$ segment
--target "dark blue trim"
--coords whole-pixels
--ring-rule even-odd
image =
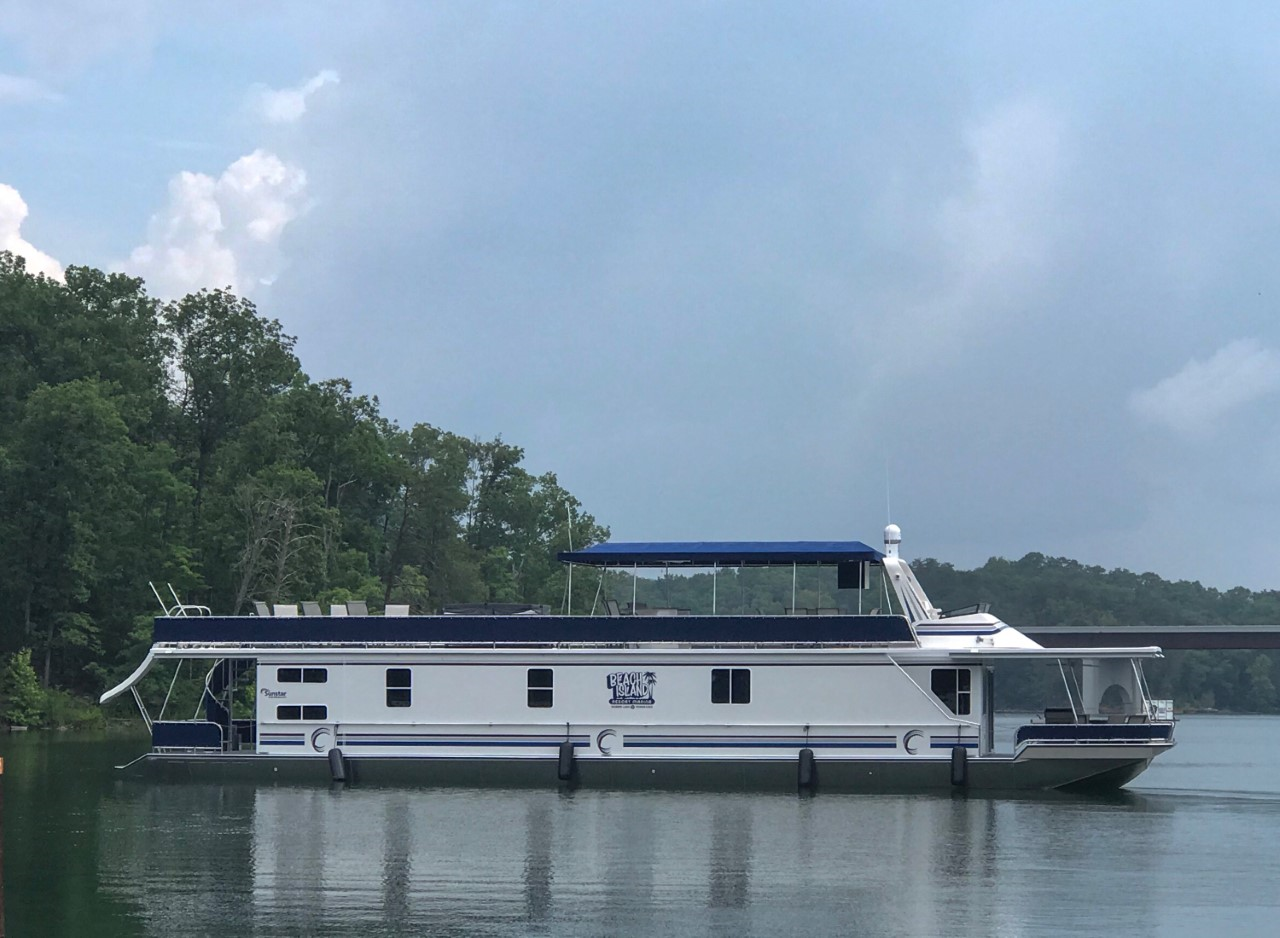
[[[1094,724],[1037,724],[1020,727],[1016,732],[1015,745],[1020,745],[1024,742],[1119,743],[1144,743],[1169,740],[1172,735],[1173,725],[1165,723],[1121,724],[1098,723]]]
[[[884,554],[858,541],[784,541],[773,542],[609,542],[576,551],[558,552],[557,559],[563,562],[606,567],[660,567],[676,565],[737,567],[791,564],[832,564],[856,562],[877,562],[883,559]]]
[[[166,748],[185,749],[204,749],[221,750],[223,741],[223,729],[218,723],[203,721],[157,721],[152,724],[152,746],[156,749]]]
[[[632,749],[647,748],[855,748],[897,749],[897,737],[808,737],[768,737],[750,736],[734,737],[714,736],[700,737],[692,736],[670,737],[640,736],[627,734],[624,738],[624,747]]]
[[[563,738],[531,739],[489,738],[469,738],[465,739],[447,738],[404,738],[358,739],[342,736],[339,740],[339,745],[351,747],[359,746],[372,747],[383,746],[480,747],[484,746],[505,747],[555,747],[564,742]],[[589,740],[572,740],[572,745],[576,748],[583,748],[589,746]]]
[[[809,643],[826,644],[875,643],[916,643],[904,616],[881,615],[877,616],[504,616],[324,617],[162,617],[155,619],[154,642],[161,643],[268,645],[415,643],[544,645],[564,643],[604,644],[662,642],[705,644]]]

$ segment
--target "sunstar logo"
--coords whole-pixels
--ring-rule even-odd
[[[261,695],[268,698],[283,698],[287,696],[287,691],[275,690],[264,688],[261,691]]]
[[[630,671],[632,672],[614,672],[607,675],[607,687],[611,692],[610,705],[616,707],[636,708],[641,707],[652,707],[654,703],[654,686],[656,682],[655,672]]]

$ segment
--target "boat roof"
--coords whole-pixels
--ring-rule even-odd
[[[837,564],[855,562],[877,562],[883,559],[883,553],[859,541],[781,541],[615,542],[611,541],[575,551],[558,552],[557,557],[562,562],[602,567],[664,567],[678,565],[709,567],[765,566],[791,564]]]
[[[663,642],[706,644],[917,644],[906,618],[898,615],[836,616],[563,616],[518,615],[512,616],[459,616],[257,617],[180,616],[155,618],[154,644],[197,644],[222,643],[255,646],[275,644],[316,645],[361,644],[539,645],[586,644],[629,644]]]

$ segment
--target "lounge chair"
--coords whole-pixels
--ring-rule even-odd
[[[329,613],[331,617],[336,616],[340,617],[349,615],[348,614],[347,604],[331,604]]]
[[[319,616],[323,615],[319,603],[314,601],[301,601],[301,611],[303,616]]]
[[[253,600],[253,604],[256,616],[261,616],[268,617],[272,614],[270,609],[266,603],[258,600]]]
[[[384,616],[391,616],[400,617],[409,616],[411,607],[407,604],[386,604],[384,611]]]
[[[273,609],[275,617],[298,617],[298,608],[297,604],[274,604]]]
[[[352,616],[369,616],[367,601],[348,601],[346,604],[348,614]]]

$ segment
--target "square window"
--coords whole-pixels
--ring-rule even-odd
[[[294,705],[283,705],[277,707],[276,714],[277,720],[284,721],[301,719],[301,707]]]
[[[748,704],[751,699],[751,669],[712,669],[712,677],[711,698],[713,703]]]
[[[327,668],[307,668],[303,670],[302,683],[327,683]]]
[[[531,708],[551,708],[553,704],[554,669],[535,668],[527,670],[527,705]]]
[[[406,708],[411,706],[412,698],[412,670],[407,668],[392,668],[386,670],[386,707]]]
[[[277,683],[301,683],[302,679],[302,668],[277,668]]]
[[[931,671],[931,690],[947,709],[957,715],[968,715],[971,711],[971,686],[972,676],[970,670],[953,668],[938,668]]]
[[[302,719],[309,721],[323,721],[327,720],[327,706],[319,705],[304,705],[302,708]]]
[[[712,669],[711,699],[713,704],[730,703],[730,669]]]

